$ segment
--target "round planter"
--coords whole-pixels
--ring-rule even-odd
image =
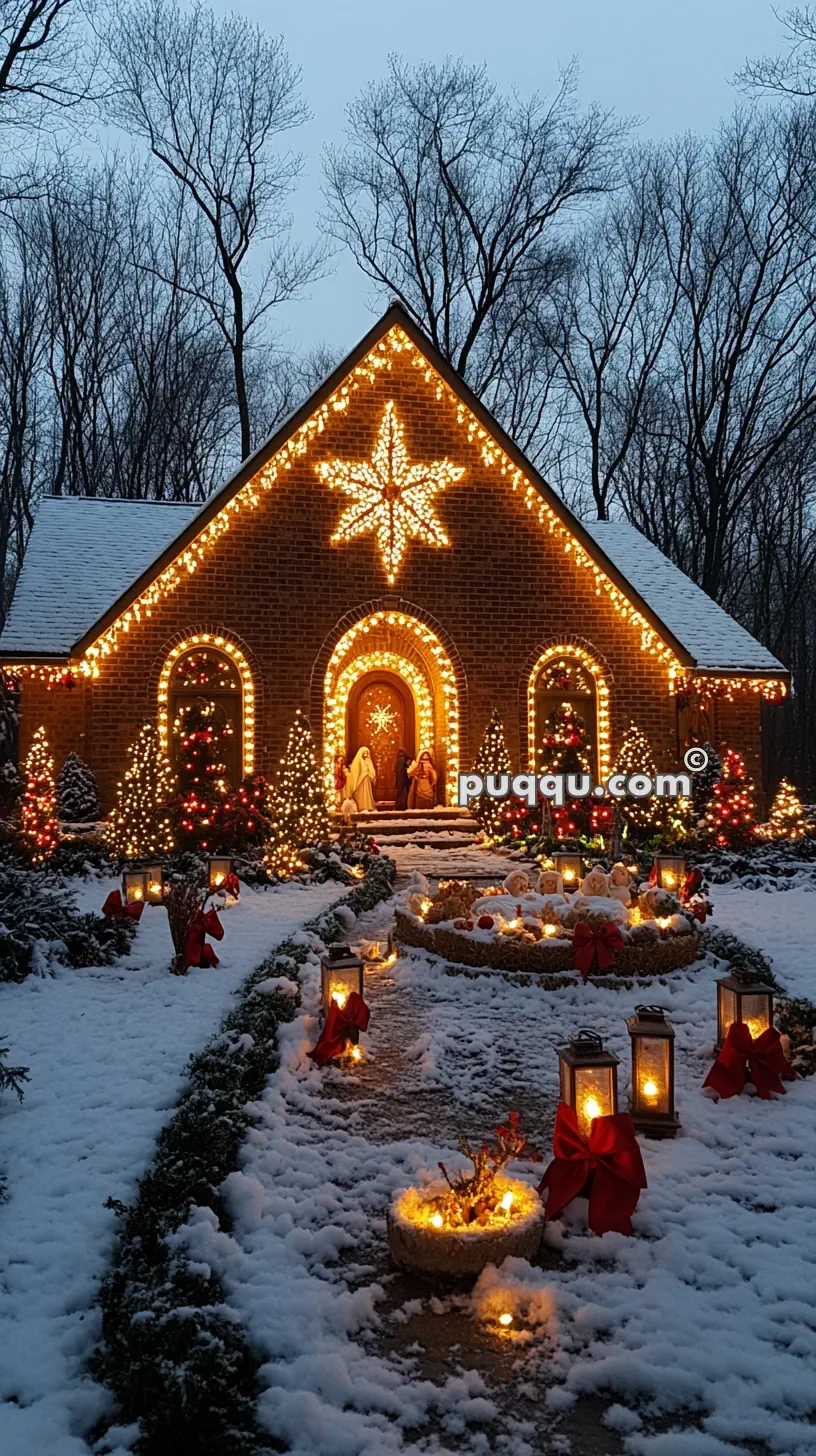
[[[506,1224],[455,1229],[435,1229],[423,1216],[423,1207],[448,1186],[439,1182],[422,1189],[411,1188],[402,1190],[395,1197],[387,1215],[388,1242],[392,1258],[400,1267],[416,1272],[461,1277],[478,1275],[489,1264],[500,1265],[508,1255],[531,1259],[537,1251],[544,1227],[544,1210],[537,1193],[525,1183],[499,1177],[496,1182],[502,1193],[512,1189],[514,1196],[514,1209]]]
[[[525,943],[501,936],[489,939],[478,938],[444,925],[429,925],[405,911],[396,910],[395,937],[399,945],[421,948],[460,965],[511,972],[527,972],[576,978],[580,975],[573,967],[572,945],[564,941]],[[628,944],[615,953],[608,975],[644,977],[660,976],[693,964],[700,954],[700,938],[697,932],[641,944]],[[602,979],[603,973],[593,972],[589,979]]]

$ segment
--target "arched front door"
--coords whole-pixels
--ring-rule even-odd
[[[410,689],[395,673],[375,671],[363,676],[355,685],[348,699],[346,738],[347,759],[349,763],[361,747],[368,746],[376,768],[375,801],[381,805],[393,804],[396,796],[396,766],[398,749],[403,748],[412,759],[415,754],[415,720],[413,699]]]

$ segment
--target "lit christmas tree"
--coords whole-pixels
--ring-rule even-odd
[[[578,776],[592,773],[588,747],[588,738],[584,721],[569,701],[565,701],[549,715],[539,749],[539,774],[549,773]],[[592,804],[590,799],[568,799],[562,807],[554,806],[552,812],[555,834],[560,841],[586,834],[590,831]]]
[[[637,726],[632,722],[624,737],[615,765],[615,772],[630,777],[636,774],[643,774],[653,778],[657,771],[649,741]],[[660,801],[652,798],[638,799],[628,796],[617,801],[617,807],[621,819],[626,827],[626,838],[634,832],[657,829],[665,817]]]
[[[754,785],[748,776],[743,757],[733,749],[727,749],[724,756],[722,776],[715,786],[705,816],[705,825],[719,847],[741,848],[753,838],[756,828],[756,813],[754,797]]]
[[[187,850],[211,853],[221,848],[221,818],[230,791],[224,749],[234,730],[216,703],[202,698],[184,708],[178,716],[174,725],[179,792],[173,807],[176,836],[179,846]]]
[[[57,780],[57,796],[60,820],[70,824],[88,824],[97,822],[101,815],[99,792],[95,776],[90,768],[78,754],[70,753],[66,758]]]
[[[54,766],[44,728],[40,727],[36,732],[24,764],[25,788],[21,802],[21,840],[33,864],[40,864],[53,852],[59,840],[54,773]]]
[[[768,837],[794,839],[799,838],[808,833],[809,828],[803,806],[794,787],[784,778],[780,781],[769,817],[768,828]]]
[[[269,814],[269,790],[265,779],[261,774],[244,780],[236,789],[231,791],[224,802],[219,814],[219,847],[240,853],[264,844],[270,836],[272,826]]]
[[[503,725],[498,711],[494,708],[484,733],[474,766],[474,771],[484,777],[511,772],[509,752],[507,748]],[[509,808],[508,801],[491,798],[485,793],[470,802],[470,811],[486,834],[493,838],[506,832],[506,815]]]
[[[162,749],[157,731],[152,723],[145,723],[136,742],[129,750],[130,762],[123,779],[117,786],[115,805],[109,821],[107,836],[116,853],[127,859],[138,859],[158,856],[173,849],[174,841],[169,805],[175,786],[175,778]]]
[[[297,852],[302,847],[320,842],[328,837],[328,817],[318,764],[314,753],[311,730],[308,719],[299,709],[289,734],[286,751],[281,759],[271,794],[270,816],[271,822],[271,845],[266,857],[276,873],[284,876],[301,867]]]

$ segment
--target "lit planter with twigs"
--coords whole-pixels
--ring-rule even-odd
[[[462,1137],[459,1141],[460,1150],[469,1158],[474,1168],[450,1174],[444,1164],[439,1164],[444,1177],[424,1187],[411,1187],[398,1191],[387,1214],[388,1246],[395,1263],[414,1272],[466,1277],[479,1274],[489,1263],[498,1265],[508,1256],[532,1258],[538,1249],[544,1223],[543,1207],[536,1191],[521,1180],[509,1178],[504,1170],[512,1158],[533,1157],[515,1113],[510,1114],[508,1126],[495,1129],[495,1149],[484,1146],[473,1151]]]

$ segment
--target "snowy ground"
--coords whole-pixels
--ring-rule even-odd
[[[371,977],[366,993],[373,1012],[361,1069],[316,1071],[304,1056],[316,1033],[317,968],[307,971],[304,1013],[281,1031],[283,1058],[258,1108],[240,1171],[229,1178],[236,1232],[225,1236],[203,1215],[188,1228],[191,1250],[214,1264],[264,1357],[260,1419],[299,1456],[377,1456],[387,1452],[527,1456],[550,1451],[638,1456],[805,1456],[816,1451],[816,1347],[814,1214],[816,1210],[815,1079],[795,1084],[784,1098],[765,1104],[749,1095],[716,1105],[700,1094],[715,1031],[714,968],[673,973],[641,994],[588,985],[554,991],[444,974],[440,962],[418,951]],[[667,1007],[677,1031],[678,1099],[684,1134],[673,1141],[643,1144],[649,1184],[635,1216],[636,1238],[588,1236],[580,1203],[552,1226],[534,1266],[518,1260],[484,1277],[472,1295],[393,1273],[385,1249],[384,1211],[394,1190],[455,1156],[457,1130],[476,1138],[515,1108],[546,1155],[558,1096],[555,1045],[580,1026],[594,1026],[621,1057],[621,1091],[628,1089],[626,1017],[644,996]],[[816,927],[816,893],[797,889],[782,896],[721,887],[716,892],[716,921],[772,954],[777,973],[790,991],[816,996],[812,949]],[[360,937],[387,930],[388,906],[358,922]],[[502,1306],[516,1313],[510,1334],[495,1323]],[[527,1163],[518,1170],[533,1182],[542,1171]]]
[[[171,947],[165,914],[150,907],[145,910],[129,957],[110,967],[63,971],[55,978],[0,986],[0,1037],[10,1046],[10,1062],[30,1065],[31,1077],[22,1106],[9,1094],[0,1100],[0,1166],[8,1182],[8,1201],[0,1206],[0,1451],[5,1456],[76,1456],[89,1450],[79,1434],[99,1415],[106,1397],[82,1372],[99,1330],[94,1304],[98,1283],[107,1270],[115,1237],[116,1215],[102,1207],[109,1195],[128,1203],[181,1090],[183,1069],[191,1052],[201,1047],[226,1013],[234,990],[277,942],[346,891],[333,883],[307,889],[299,885],[255,893],[245,889],[239,904],[224,913],[225,939],[216,947],[222,965],[216,970],[194,970],[183,978],[168,975]],[[81,909],[100,909],[112,882],[96,881],[78,886]]]

